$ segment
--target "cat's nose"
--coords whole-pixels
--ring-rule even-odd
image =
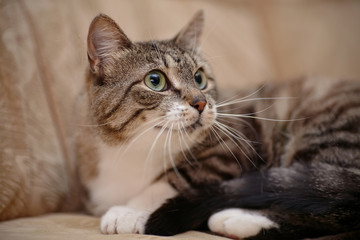
[[[190,105],[196,109],[197,109],[199,113],[200,115],[203,111],[207,103],[208,102],[204,99],[201,99],[195,98],[191,104]]]

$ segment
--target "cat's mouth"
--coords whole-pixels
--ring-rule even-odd
[[[165,122],[155,126],[154,128],[161,131],[180,132],[180,134],[184,133],[187,134],[195,132],[193,131],[205,130],[213,125],[216,117],[213,108],[209,110],[205,111],[201,114],[191,113],[176,112],[165,116]]]
[[[164,126],[158,125],[153,128],[160,130],[161,131],[165,131],[182,132],[190,133],[198,129],[203,127],[203,125],[200,120],[199,118],[195,123],[185,126],[186,125],[177,124],[169,125],[171,126],[165,125]]]

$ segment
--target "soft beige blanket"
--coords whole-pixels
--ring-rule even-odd
[[[99,230],[99,218],[79,214],[50,214],[48,215],[31,218],[26,218],[5,222],[0,225],[0,239],[13,240],[24,240],[28,239],[45,240],[59,240],[74,239],[79,240],[83,239],[88,240],[102,239],[106,240],[135,239],[143,240],[170,239],[167,237],[161,237],[146,235],[125,234],[121,235],[102,235]],[[199,232],[192,231],[171,237],[171,239],[178,240],[194,240],[198,239],[217,240],[225,240],[226,238]]]

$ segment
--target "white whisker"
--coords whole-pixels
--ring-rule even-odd
[[[190,164],[192,167],[192,162],[188,159],[187,155],[184,150],[183,146],[183,142],[184,142],[186,146],[186,143],[184,139],[183,134],[184,129],[180,126],[180,122],[178,122],[178,127],[179,131],[177,132],[179,132],[178,137],[179,138],[180,148],[186,162]],[[191,151],[188,149],[187,147],[188,151]]]
[[[261,113],[266,111],[271,108],[274,104],[273,102],[272,104],[271,104],[267,107],[263,109],[259,110],[255,112],[243,113],[241,114],[247,116]],[[216,111],[219,113],[226,113],[224,112],[227,111],[226,112],[240,108],[240,107],[236,108],[230,109],[225,110],[225,111]]]
[[[246,125],[247,126],[251,125],[250,124],[244,120],[239,118],[240,117],[230,117],[218,116],[217,119],[222,121],[223,122],[227,123],[241,127]],[[231,121],[232,120],[234,121]]]
[[[234,114],[218,113],[219,116],[228,116],[233,117],[250,118],[262,120],[278,122],[290,122],[304,120],[307,118],[288,119],[276,119],[260,117],[254,116],[243,114]]]
[[[148,167],[150,163],[151,165],[151,158],[152,160],[151,156],[160,137],[167,127],[169,123],[169,121],[167,121],[162,127],[159,132],[156,136],[153,142],[147,155],[147,157],[145,161],[144,168],[144,172],[146,173],[146,170]],[[146,175],[145,173],[145,177]]]
[[[124,157],[133,144],[143,135],[150,131],[150,130],[154,129],[154,127],[162,123],[165,120],[159,121],[165,117],[160,117],[150,121],[145,124],[144,124],[143,128],[146,128],[141,133],[131,140],[130,141],[128,144],[124,144],[119,146],[116,151],[116,156],[114,159],[115,162],[116,160],[116,165],[114,166],[118,167],[118,164],[121,164],[121,160],[126,158],[124,158]],[[147,126],[151,124],[153,124],[149,127]],[[156,122],[155,124],[152,123]],[[140,130],[137,131],[141,131],[141,128]]]
[[[250,143],[250,142],[253,143],[259,143],[257,142],[246,139],[243,133],[236,129],[232,127],[218,121],[215,121],[215,124],[219,124],[218,125],[223,127],[235,134],[237,135],[233,137],[239,137],[241,141],[244,141]]]
[[[245,98],[247,99],[242,98],[230,101],[220,104],[216,104],[216,106],[217,108],[226,106],[239,103],[250,102],[254,101],[271,100],[283,100],[296,99],[296,97],[266,97],[264,98]]]
[[[256,130],[253,125],[252,125],[247,121],[238,117],[231,117],[227,116],[227,117],[222,116],[218,116],[217,118],[219,122],[224,122],[228,123],[232,125],[236,125],[242,127],[246,126],[251,129],[251,130],[255,136],[258,136],[258,132]],[[232,120],[234,121],[229,121]]]
[[[129,148],[142,136],[151,130],[155,127],[159,125],[165,121],[160,119],[164,119],[166,117],[160,117],[155,119],[154,119],[149,122],[146,123],[145,126],[153,123],[155,122],[157,122],[146,129],[141,132],[141,133],[131,140],[127,146],[124,150],[123,153],[126,153]],[[160,120],[162,121],[158,122]]]
[[[173,122],[172,124],[169,131],[168,147],[168,151],[170,163],[172,166],[172,168],[177,176],[181,181],[182,177],[176,166],[171,149],[172,148],[171,143],[172,139],[172,135],[174,124]]]
[[[220,130],[223,134],[229,138],[242,153],[252,164],[255,168],[256,166],[256,165],[251,159],[248,155],[239,145],[233,138],[233,137],[236,139],[239,139],[235,136],[225,128],[222,126],[217,122],[216,124],[215,122],[215,127]],[[229,149],[230,150],[232,154],[235,158],[240,165],[240,162],[237,157],[235,157],[235,156],[231,150]],[[242,139],[245,143],[247,141],[243,139]],[[241,141],[238,140],[238,141],[241,145]]]
[[[168,129],[165,139],[163,153],[164,160],[163,161],[164,168],[164,172],[167,172],[168,171],[167,164],[167,157],[168,159],[167,153],[167,149],[168,141],[171,129],[171,125]]]
[[[189,140],[192,146],[193,144],[194,146],[194,142],[195,143],[193,139],[189,136],[185,126],[183,122],[181,122],[182,126],[182,127],[184,130],[186,136]],[[197,159],[193,154],[191,151],[191,149],[185,140],[184,142],[187,148],[190,155],[195,162],[197,161]]]
[[[241,168],[241,164],[240,162],[231,149],[226,143],[223,139],[216,131],[214,127],[215,127],[221,131],[221,129],[219,129],[215,124],[213,128],[213,126],[211,127],[212,131],[217,139],[218,141],[226,152],[228,150],[230,153],[234,158],[237,162],[240,168]],[[225,145],[226,149],[224,147]]]
[[[263,161],[264,161],[260,155],[257,152],[251,143],[256,144],[258,144],[258,142],[248,140],[245,137],[240,131],[231,127],[220,122],[216,121],[215,125],[216,124],[224,130],[225,132],[222,133],[226,134],[227,133],[231,136],[228,136],[229,138],[232,137],[236,139],[240,144],[244,143],[247,144],[250,149]],[[241,151],[252,164],[256,167],[256,165],[248,156],[243,150],[242,148],[239,148]]]
[[[213,126],[211,126],[210,129],[214,135],[216,139],[220,144],[223,149],[223,150],[227,151],[227,150],[223,145],[223,139],[221,138],[219,138],[218,134]]]
[[[262,85],[262,86],[257,89],[257,90],[252,93],[250,93],[250,94],[240,98],[241,99],[236,99],[239,100],[246,99],[256,94],[260,91],[266,86],[264,85]],[[217,104],[217,106],[224,104],[231,101],[231,100],[235,98],[240,94],[236,94],[238,95],[235,95],[232,97]]]

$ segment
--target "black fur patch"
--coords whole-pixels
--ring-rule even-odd
[[[322,166],[300,163],[288,168],[275,168],[246,174],[241,178],[225,182],[220,185],[208,185],[189,191],[169,200],[160,208],[151,215],[146,226],[146,234],[173,235],[182,232],[195,229],[206,229],[208,218],[213,214],[223,209],[236,207],[250,209],[263,210],[267,217],[279,224],[280,228],[264,231],[251,239],[297,239],[339,234],[349,232],[357,232],[360,228],[360,189],[353,191],[353,185],[349,188],[345,185],[331,184],[318,186],[314,179],[316,174]],[[350,184],[360,184],[360,180],[349,172],[343,173],[344,181]]]

